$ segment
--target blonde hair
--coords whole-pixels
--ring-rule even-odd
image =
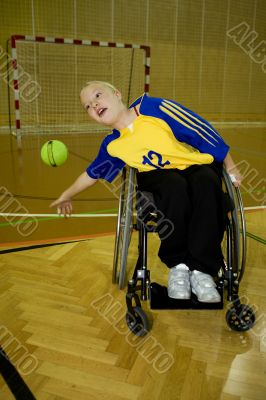
[[[118,89],[110,83],[105,81],[92,80],[94,81],[90,81],[86,82],[86,84],[81,90],[81,91],[86,88],[90,86],[95,84],[107,87],[113,91],[113,92],[118,91]]]

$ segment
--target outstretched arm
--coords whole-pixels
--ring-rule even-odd
[[[59,198],[50,204],[50,207],[57,207],[57,210],[58,214],[69,215],[71,214],[73,209],[71,200],[74,196],[83,191],[97,182],[97,179],[94,179],[90,177],[87,173],[88,172],[85,172],[80,175],[72,185],[65,191],[61,194]]]

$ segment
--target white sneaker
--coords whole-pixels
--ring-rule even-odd
[[[197,297],[200,302],[212,303],[216,303],[221,301],[221,297],[216,288],[216,285],[211,275],[200,272],[200,271],[195,270],[191,272],[190,279],[192,290],[192,291]]]
[[[178,264],[178,265],[170,269],[168,280],[168,295],[170,298],[179,299],[190,299],[191,295],[190,281],[189,276],[189,268],[184,264]]]

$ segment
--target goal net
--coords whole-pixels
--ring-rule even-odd
[[[90,80],[101,80],[110,82],[121,90],[124,100],[128,105],[145,91],[149,91],[149,47],[140,45],[83,40],[63,39],[44,37],[20,36],[16,35],[11,37],[12,69],[9,79],[13,80],[13,89],[9,95],[11,130],[20,138],[26,134],[52,134],[92,132],[103,131],[104,128],[90,121],[86,113],[80,105],[79,96],[80,89]]]

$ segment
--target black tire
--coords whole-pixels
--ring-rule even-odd
[[[116,232],[114,251],[113,263],[113,267],[112,282],[114,283],[118,283],[119,277],[119,270],[118,266],[120,265],[121,241],[122,241],[122,221],[125,210],[125,195],[126,173],[126,168],[124,168],[122,172],[121,186],[120,191],[119,201],[118,214]]]
[[[231,245],[232,257],[232,266],[233,272],[237,274],[237,279],[239,283],[241,281],[244,274],[246,261],[246,252],[247,248],[246,241],[246,227],[244,209],[241,193],[239,188],[234,187],[228,174],[224,169],[223,172],[223,179],[226,191],[234,204],[234,209],[230,211],[230,223],[232,231],[232,241]],[[226,244],[224,240],[223,248],[226,249]]]
[[[128,311],[126,314],[126,322],[131,332],[135,334],[137,336],[142,337],[146,335],[149,331],[150,330],[149,321],[146,314],[145,313],[142,309],[141,307],[135,306],[137,307],[133,307],[133,313]]]
[[[128,255],[129,248],[133,227],[133,208],[134,186],[134,180],[135,172],[133,168],[130,168],[129,173],[127,185],[127,192],[125,209],[123,223],[123,227],[121,245],[120,268],[118,283],[119,289],[123,289],[125,285],[126,279],[126,271]]]
[[[226,314],[226,321],[228,325],[232,330],[240,332],[245,331],[247,331],[252,328],[255,323],[255,315],[252,309],[252,308],[247,305],[243,304],[242,304],[237,308],[233,307],[228,310]]]
[[[126,273],[127,259],[133,226],[133,205],[134,183],[134,169],[130,167],[129,173],[127,178],[127,172],[125,167],[122,174],[122,182],[120,192],[119,205],[116,234],[114,253],[113,264],[113,268],[112,283],[118,283],[119,289],[123,289],[125,285],[126,277]]]

